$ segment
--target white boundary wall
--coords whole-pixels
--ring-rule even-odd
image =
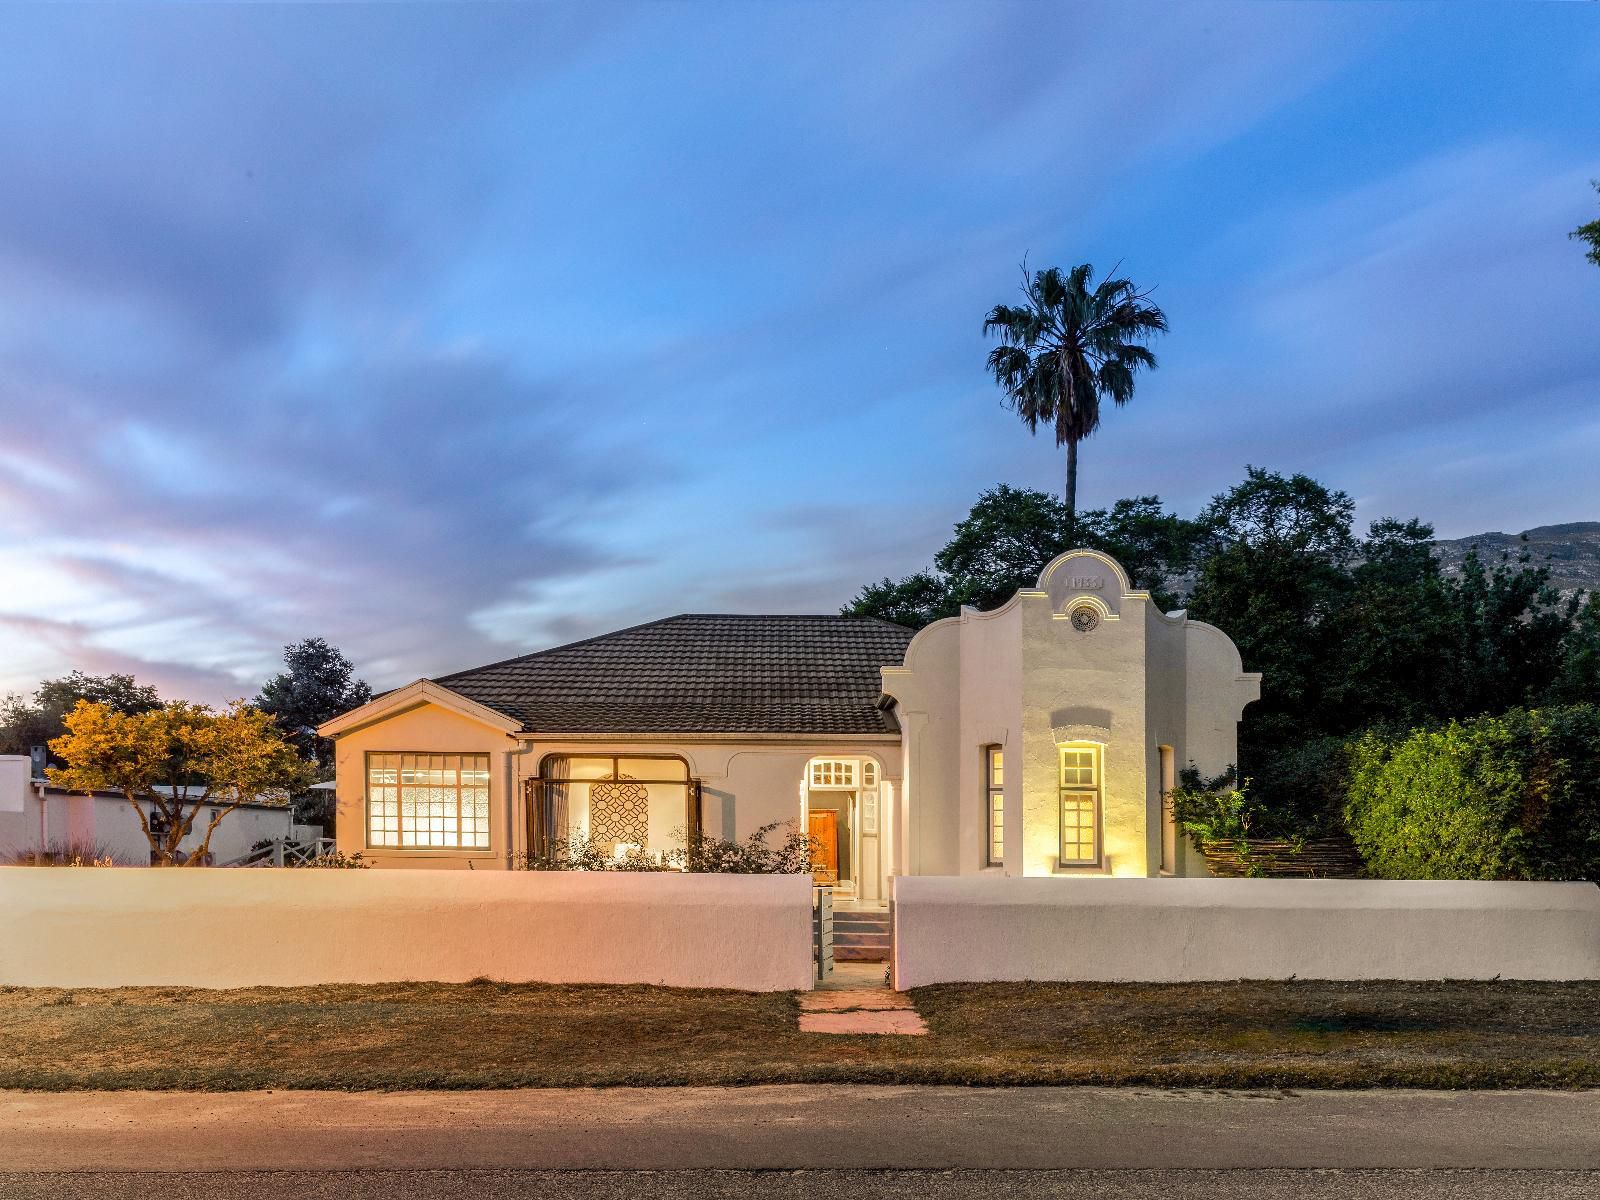
[[[1307,880],[986,878],[970,877],[899,877],[894,882],[895,913],[894,982],[899,989],[955,981],[1193,981],[1241,979],[1600,979],[1600,887],[1586,883]]]
[[[0,984],[73,987],[177,985],[217,988],[420,980],[451,982],[483,977],[513,981],[638,983],[767,991],[812,987],[811,880],[806,876],[543,872],[445,872],[429,870],[25,868],[0,868]]]

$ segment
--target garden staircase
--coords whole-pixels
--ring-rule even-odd
[[[834,956],[837,961],[889,962],[892,937],[892,917],[889,909],[871,909],[851,910],[835,907],[833,914],[833,940]]]

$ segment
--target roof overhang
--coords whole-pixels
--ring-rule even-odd
[[[580,742],[629,744],[656,743],[712,743],[791,744],[800,745],[816,743],[898,743],[903,736],[898,732],[882,731],[858,733],[824,732],[713,732],[705,731],[683,732],[562,732],[541,730],[520,732],[515,735],[522,740],[532,742]]]
[[[428,679],[419,679],[409,685],[386,693],[368,703],[320,725],[317,730],[319,736],[331,738],[424,705],[432,705],[513,736],[522,729],[521,723],[496,710],[483,705]]]

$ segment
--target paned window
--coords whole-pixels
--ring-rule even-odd
[[[1101,748],[1091,744],[1075,744],[1060,747],[1060,833],[1059,866],[1099,865],[1098,831],[1101,802]]]
[[[984,747],[984,774],[985,778],[984,795],[987,836],[987,864],[993,866],[1002,865],[1004,856],[1004,771],[1003,750],[998,744]]]
[[[392,753],[372,753],[367,755],[367,844],[372,847],[489,849],[489,756]]]
[[[856,764],[854,760],[843,759],[839,760],[817,759],[812,761],[810,783],[812,787],[825,787],[854,788],[856,780]]]

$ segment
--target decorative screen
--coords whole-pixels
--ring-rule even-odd
[[[591,784],[589,793],[590,839],[609,851],[619,844],[638,846],[642,849],[648,845],[649,788],[625,775],[598,780]]]

